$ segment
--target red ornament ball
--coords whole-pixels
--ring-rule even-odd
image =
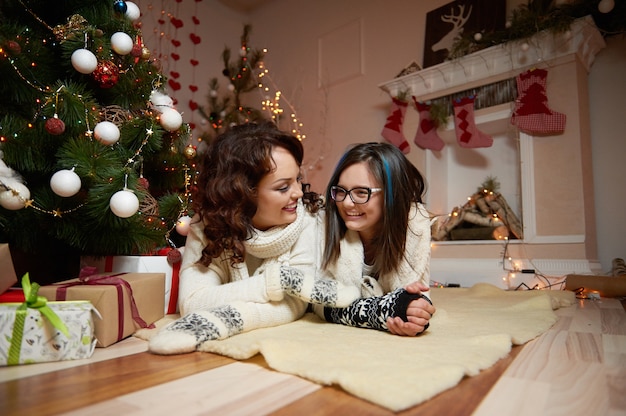
[[[92,75],[94,79],[99,85],[102,88],[107,89],[112,87],[116,85],[119,79],[119,69],[113,62],[109,61],[99,61],[96,68],[93,72]]]
[[[8,51],[13,55],[19,55],[21,52],[21,46],[18,42],[14,41],[8,41],[5,46]]]
[[[53,118],[48,119],[45,124],[45,128],[48,133],[52,135],[60,135],[64,133],[65,129],[65,125],[63,121],[57,117],[53,117]]]
[[[146,189],[146,191],[149,187],[149,181],[143,176],[138,179],[138,185],[144,189]]]
[[[130,53],[132,57],[138,58],[142,57],[143,52],[143,48],[142,46],[138,44],[134,44],[132,48]]]

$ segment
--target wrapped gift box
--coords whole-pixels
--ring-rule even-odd
[[[165,277],[163,273],[123,273],[119,274],[94,275],[70,280],[51,285],[40,287],[39,294],[51,300],[89,300],[98,311],[102,318],[95,321],[95,335],[97,339],[97,347],[106,347],[131,335],[140,328],[149,326],[164,316],[164,283]]]
[[[147,255],[143,256],[109,256],[96,258],[85,256],[81,258],[81,267],[95,267],[97,273],[165,273],[164,294],[164,314],[173,314],[178,312],[178,294],[180,261],[172,262],[168,260],[168,256],[164,255]],[[177,249],[182,253],[184,247]]]
[[[96,342],[94,335],[94,325],[93,312],[97,313],[90,302],[84,301],[75,301],[71,302],[47,302],[47,306],[56,314],[68,330],[68,336],[56,328],[38,308],[27,308],[20,340],[20,334],[14,331],[18,309],[23,304],[19,303],[10,303],[0,304],[0,365],[12,365],[88,358],[93,354]],[[10,358],[9,353],[12,344],[16,345],[13,350],[19,351],[19,355]]]
[[[2,293],[6,290],[12,286],[17,282],[17,278],[8,244],[0,244],[0,293]]]

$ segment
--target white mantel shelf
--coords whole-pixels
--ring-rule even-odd
[[[484,49],[457,59],[449,61],[382,83],[378,87],[395,97],[406,90],[417,99],[422,101],[444,96],[467,89],[511,78],[528,69],[535,67],[548,67],[555,60],[576,54],[589,73],[589,71],[596,55],[606,45],[592,18],[588,16],[575,21],[568,32],[556,34],[546,31],[541,32],[531,38],[514,41]],[[524,50],[523,44],[528,44],[528,49]]]

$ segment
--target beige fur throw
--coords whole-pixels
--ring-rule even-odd
[[[465,375],[472,376],[491,366],[509,353],[512,344],[522,344],[536,337],[551,327],[558,320],[552,309],[572,305],[575,299],[572,291],[525,291],[507,292],[488,284],[478,284],[471,288],[432,288],[431,297],[437,309],[427,332],[417,338],[401,337],[374,330],[353,328],[324,322],[312,314],[287,325],[256,330],[219,341],[207,341],[200,346],[199,351],[217,353],[237,359],[247,359],[260,352],[272,369],[299,376],[323,385],[337,384],[351,394],[394,411],[400,411],[425,401],[443,391],[455,386]]]

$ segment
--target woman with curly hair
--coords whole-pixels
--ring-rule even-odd
[[[302,317],[310,303],[341,307],[348,305],[361,294],[355,286],[340,287],[336,281],[316,276],[321,257],[323,225],[315,212],[323,205],[318,194],[303,191],[300,174],[304,148],[298,139],[277,129],[274,124],[268,122],[259,124],[251,123],[230,128],[212,142],[202,159],[197,189],[193,197],[194,218],[187,239],[180,272],[179,306],[181,318],[160,330],[149,342],[150,351],[159,354],[176,354],[194,351],[203,341],[223,339],[245,331],[287,323]]]

